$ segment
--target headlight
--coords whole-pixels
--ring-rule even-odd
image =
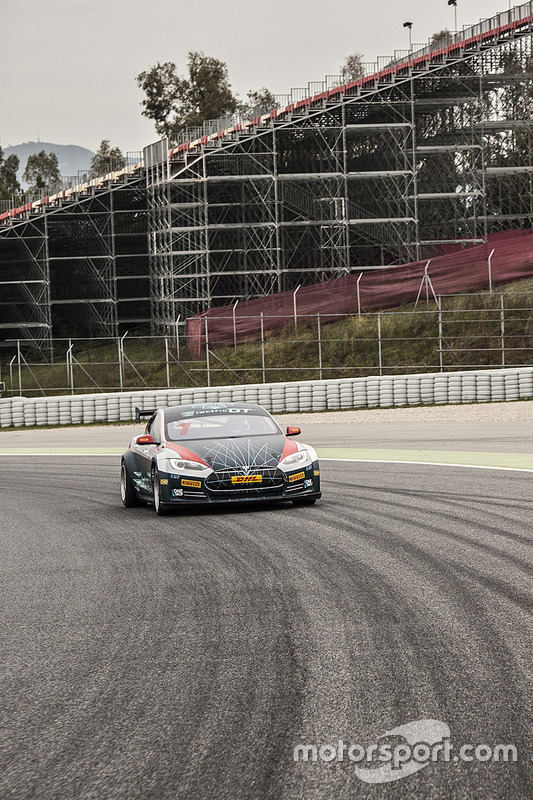
[[[207,465],[197,462],[181,459],[169,459],[168,462],[173,471],[202,471],[211,469]]]
[[[309,450],[304,448],[294,453],[289,455],[280,461],[278,466],[283,470],[291,470],[312,463],[312,456]]]

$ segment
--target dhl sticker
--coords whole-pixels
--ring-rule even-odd
[[[201,488],[201,482],[199,481],[184,479],[181,480],[181,485],[184,486],[194,488]]]
[[[258,474],[253,475],[232,476],[231,480],[232,484],[255,483],[262,483],[262,475]]]
[[[289,477],[289,482],[296,482],[296,481],[304,479],[305,475],[304,471],[297,473]]]

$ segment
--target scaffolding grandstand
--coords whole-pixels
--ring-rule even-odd
[[[143,169],[137,165],[82,184],[72,181],[73,185],[50,197],[45,197],[4,213],[4,223],[0,230],[0,337],[5,342],[18,338],[45,351],[53,336],[116,336],[123,327],[150,326],[147,192]]]
[[[407,264],[487,243],[492,233],[532,226],[533,212],[532,104],[533,100],[533,3],[525,3],[460,31],[366,66],[365,75],[348,83],[336,75],[277,98],[278,108],[268,113],[208,122],[201,129],[184,131],[176,141],[163,140],[144,149],[143,161],[121,173],[36,202],[12,208],[0,215],[1,336],[32,339],[40,343],[72,326],[79,335],[116,335],[125,328],[150,325],[154,332],[173,332],[177,323],[202,311],[355,273],[364,267]]]

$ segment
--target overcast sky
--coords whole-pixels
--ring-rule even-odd
[[[454,9],[444,0],[340,0],[268,0],[262,3],[245,0],[204,0],[200,2],[177,0],[19,0],[0,0],[0,64],[3,78],[0,91],[0,142],[3,147],[38,140],[62,144],[75,144],[95,150],[104,137],[124,151],[137,151],[157,138],[152,123],[141,115],[142,94],[135,84],[136,74],[160,61],[174,61],[180,73],[185,73],[188,50],[199,50],[227,62],[233,90],[245,98],[247,91],[265,86],[277,95],[337,72],[346,55],[360,51],[369,62],[408,46],[408,32],[401,25],[408,20],[413,22],[413,42],[424,42],[434,31],[454,27]],[[458,28],[509,8],[508,0],[457,0]]]

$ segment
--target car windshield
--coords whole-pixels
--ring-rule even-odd
[[[173,421],[166,422],[166,441],[179,441],[195,439],[210,439],[272,435],[281,433],[280,429],[271,417],[262,415],[256,415],[245,413],[219,413],[211,415],[205,414],[183,418]]]

